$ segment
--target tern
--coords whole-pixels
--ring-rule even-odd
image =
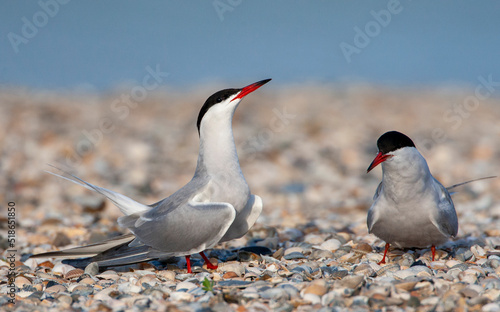
[[[432,176],[426,161],[416,148],[412,140],[401,132],[391,131],[382,135],[377,142],[379,152],[366,171],[369,172],[378,165],[382,164],[383,177],[374,195],[374,201],[368,212],[367,223],[368,231],[386,242],[383,259],[379,264],[384,263],[390,244],[393,244],[401,248],[426,248],[431,246],[432,256],[432,262],[435,258],[435,246],[445,243],[449,238],[457,235],[458,229],[458,218],[449,191],[438,181]]]
[[[48,172],[102,194],[115,204],[124,215],[117,220],[119,224],[133,232],[95,244],[64,250],[34,255],[32,258],[64,258],[71,259],[89,257],[101,267],[115,266],[185,256],[187,265],[187,272],[191,273],[190,255],[197,253],[201,254],[209,269],[216,269],[218,265],[213,265],[204,254],[204,250],[212,248],[219,243],[242,237],[254,224],[262,211],[263,205],[261,198],[252,194],[241,170],[232,132],[232,119],[238,105],[243,98],[271,80],[266,79],[238,89],[227,89],[216,92],[206,100],[199,113],[197,123],[200,144],[197,165],[193,178],[183,187],[165,199],[150,205],[141,204],[121,194],[89,183],[63,170],[65,176]]]
[[[368,212],[367,221],[368,230],[386,242],[383,258],[378,264],[385,263],[386,255],[391,243],[401,248],[426,248],[431,246],[432,262],[435,258],[435,247],[446,242],[450,238],[456,236],[458,231],[458,219],[451,196],[450,190],[471,182],[487,179],[496,178],[496,176],[490,176],[459,183],[446,188],[432,176],[426,161],[416,148],[413,142],[408,136],[396,131],[391,131],[384,134],[378,139],[377,144],[379,152],[366,171],[369,172],[378,165],[382,163],[383,178],[377,189],[373,198],[374,201]]]

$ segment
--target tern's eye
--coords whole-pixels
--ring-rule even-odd
[[[218,97],[216,100],[217,103],[219,103],[223,101],[223,97]]]

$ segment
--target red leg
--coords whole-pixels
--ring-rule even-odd
[[[191,255],[187,255],[186,257],[185,255],[187,266],[187,273],[192,273],[191,269],[190,256]]]
[[[436,249],[434,245],[431,246],[432,257],[432,261],[436,260],[435,259],[435,255]]]
[[[388,252],[390,245],[389,243],[386,243],[385,247],[384,256],[383,254],[383,259],[377,264],[381,265],[379,264],[385,264],[386,262],[385,260],[387,252]]]
[[[208,269],[217,269],[218,267],[217,265],[213,265],[206,256],[203,252],[201,252],[199,253],[205,262],[207,266]]]

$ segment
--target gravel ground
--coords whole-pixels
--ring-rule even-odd
[[[434,176],[446,186],[471,179],[500,174],[500,99],[474,97],[474,89],[452,87],[433,89],[393,89],[361,85],[321,85],[272,87],[272,82],[240,103],[233,122],[234,135],[243,171],[253,193],[263,197],[264,209],[257,223],[245,237],[219,245],[208,253],[211,261],[220,263],[218,270],[206,270],[201,259],[193,256],[194,274],[187,274],[184,259],[176,258],[168,263],[153,262],[98,271],[92,265],[82,270],[52,259],[40,260],[26,259],[31,254],[83,245],[126,232],[115,223],[121,212],[111,203],[79,186],[44,173],[49,164],[68,169],[87,181],[126,194],[142,203],[152,203],[169,195],[189,181],[195,169],[198,149],[196,119],[199,109],[207,97],[224,86],[207,86],[185,91],[164,90],[149,94],[140,102],[124,102],[131,90],[96,95],[52,93],[29,90],[0,90],[1,156],[1,220],[0,303],[6,311],[68,311],[209,311],[293,311],[367,310],[500,311],[500,178],[480,181],[460,187],[453,197],[461,225],[457,238],[440,247],[435,261],[430,261],[430,249],[390,250],[388,263],[380,267],[384,242],[367,233],[366,215],[381,176],[380,167],[366,175],[366,169],[377,152],[376,139],[386,131],[397,130],[411,137],[427,161]],[[14,203],[16,223],[13,247],[7,239],[8,202]],[[6,281],[10,272],[15,272],[15,287]],[[15,261],[13,271],[9,271],[10,260]]]

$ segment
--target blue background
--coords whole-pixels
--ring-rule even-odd
[[[55,15],[48,20],[26,44],[19,44],[17,54],[8,34],[22,35],[23,17],[32,22],[35,15],[42,16],[43,9],[38,1],[3,1],[0,13],[0,84],[5,85],[58,90],[62,89],[105,90],[127,83],[138,82],[146,75],[145,68],[158,66],[169,75],[164,84],[175,86],[189,86],[214,81],[233,83],[237,86],[272,76],[274,85],[307,82],[366,82],[385,85],[477,84],[477,77],[491,75],[495,81],[500,80],[500,1],[458,1],[448,2],[399,0],[400,13],[392,15],[388,25],[379,27],[379,31],[359,53],[351,55],[351,63],[346,60],[339,45],[343,42],[354,46],[355,27],[364,30],[367,25],[376,21],[370,11],[386,10],[390,1],[211,1],[72,1],[60,4]],[[41,0],[42,3],[51,3],[56,0]]]

